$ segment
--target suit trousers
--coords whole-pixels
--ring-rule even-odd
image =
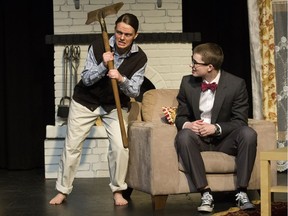
[[[56,185],[57,190],[65,194],[71,194],[73,187],[73,182],[80,163],[83,144],[91,129],[95,124],[97,117],[101,117],[104,126],[106,130],[109,142],[108,152],[107,156],[110,176],[110,187],[113,192],[127,189],[127,185],[125,181],[127,171],[129,154],[128,149],[123,147],[121,131],[119,123],[117,110],[115,109],[108,113],[100,106],[96,110],[92,111],[73,100],[72,100],[70,105],[67,126],[67,132],[62,155],[60,160]],[[125,126],[127,130],[127,124],[128,116],[127,109],[122,109],[122,113]]]
[[[203,189],[207,186],[209,186],[207,181],[204,163],[200,153],[203,151],[217,151],[227,153],[225,154],[236,156],[237,182],[237,187],[241,187],[246,188],[249,182],[253,168],[256,156],[257,142],[257,133],[251,128],[247,126],[243,126],[239,128],[234,130],[222,140],[218,140],[214,138],[210,139],[212,142],[208,143],[202,140],[206,140],[200,137],[190,129],[183,129],[178,132],[175,139],[175,145],[177,152],[179,160],[183,167],[190,177],[196,188],[199,190]]]

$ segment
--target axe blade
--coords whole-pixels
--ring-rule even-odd
[[[85,24],[87,25],[93,23],[91,22],[99,21],[100,23],[100,19],[103,18],[104,18],[109,15],[116,14],[124,4],[123,2],[121,2],[101,8],[90,12],[87,15],[87,19]]]

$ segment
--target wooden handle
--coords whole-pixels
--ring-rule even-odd
[[[118,116],[120,127],[122,139],[123,144],[124,148],[128,148],[128,141],[125,127],[121,108],[121,104],[119,94],[118,87],[116,79],[111,79],[112,87],[116,105]],[[106,52],[111,51],[109,43],[108,35],[106,31],[103,31],[102,34],[103,39]],[[109,61],[108,64],[108,69],[114,69],[114,61]]]
[[[128,148],[128,141],[127,137],[124,123],[122,113],[120,100],[119,95],[117,81],[115,79],[111,79],[113,91],[116,105],[119,121],[121,131],[122,139],[123,144],[124,148]]]

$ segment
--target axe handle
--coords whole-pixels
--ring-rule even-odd
[[[119,94],[118,87],[116,79],[111,79],[112,87],[116,105],[118,116],[121,131],[122,139],[122,140],[124,148],[128,148],[128,141],[124,124],[121,107],[120,99]],[[106,52],[111,51],[109,43],[108,35],[106,31],[102,31],[102,35]],[[108,69],[114,69],[114,61],[109,61],[108,64]]]

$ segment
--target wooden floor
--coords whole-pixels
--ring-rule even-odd
[[[213,215],[211,214],[201,214],[197,212],[197,207],[200,202],[200,195],[197,193],[186,195],[169,195],[165,210],[153,212],[152,208],[151,199],[148,194],[134,190],[131,195],[131,199],[128,206],[122,207],[114,207],[108,178],[92,178],[82,179],[84,178],[75,179],[73,192],[69,195],[68,199],[64,204],[56,206],[49,204],[49,200],[56,194],[55,187],[55,179],[45,179],[43,170],[15,171],[0,170],[0,216],[143,216],[184,216]],[[215,203],[214,213],[226,210],[235,205],[234,200],[234,193],[216,193],[214,197]],[[278,182],[283,185],[287,184],[287,173],[278,173]],[[275,194],[274,201],[287,201],[287,194]],[[259,199],[259,194],[255,191],[249,191],[249,195],[251,199]]]

